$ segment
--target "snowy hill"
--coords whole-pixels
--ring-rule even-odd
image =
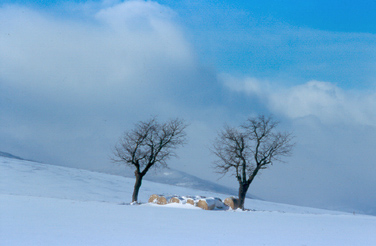
[[[236,196],[238,193],[237,189],[235,189],[219,185],[213,182],[201,179],[197,177],[181,171],[169,168],[164,168],[166,169],[156,171],[151,169],[143,179],[146,180],[158,183],[167,184],[187,188],[198,189],[202,190],[216,193],[229,194]],[[127,170],[125,166],[119,165],[118,168],[96,170],[99,172],[110,174],[118,175],[130,178],[134,178],[134,170]],[[15,159],[20,160],[28,160],[5,152],[0,152],[0,157],[6,157]],[[250,194],[246,194],[248,198],[257,198]]]
[[[253,210],[248,212],[238,211],[205,211],[190,205],[171,205],[161,206],[153,204],[144,204],[139,206],[121,205],[130,200],[135,179],[77,169],[61,167],[6,157],[0,157],[0,245],[148,245],[190,245],[194,244],[219,245],[376,245],[376,217],[279,204],[252,199],[246,199],[246,207]],[[219,197],[225,199],[226,195],[146,181],[144,181],[140,191],[140,201],[145,202],[152,193],[165,193],[183,195],[198,195]]]

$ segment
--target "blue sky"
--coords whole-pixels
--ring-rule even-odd
[[[251,1],[181,1],[158,1],[159,3],[169,6],[178,12],[182,18],[189,18],[195,15],[200,14],[202,18],[209,19],[219,12],[228,13],[229,10],[247,15],[252,17],[258,21],[278,21],[286,23],[290,25],[329,31],[342,32],[355,32],[376,33],[376,21],[374,15],[374,11],[376,7],[375,1],[364,0],[356,1],[325,1],[321,0],[315,1],[281,1],[273,0],[263,1],[259,0]],[[60,6],[65,3],[85,3],[89,1],[82,0],[48,1],[20,0],[3,0],[2,2],[6,4],[19,4],[38,7],[39,8]],[[95,0],[90,2],[98,3],[103,1]],[[108,3],[116,3],[116,1],[104,1]],[[220,21],[216,18],[210,22]],[[237,21],[233,19],[232,22]],[[205,23],[210,25],[211,23]]]
[[[305,205],[363,211],[376,214],[374,192],[376,169],[374,165],[376,142],[376,36],[376,1],[125,1],[3,1],[0,5],[0,137],[0,150],[27,158],[55,164],[101,170],[118,168],[109,162],[111,150],[121,133],[138,121],[158,114],[161,120],[179,116],[191,123],[188,129],[189,144],[180,154],[180,158],[171,162],[171,167],[217,182],[231,186],[237,186],[233,177],[226,177],[218,181],[210,166],[214,157],[208,149],[220,128],[226,123],[238,126],[247,117],[258,113],[273,114],[281,123],[281,129],[295,132],[297,144],[294,154],[285,164],[278,164],[267,170],[252,184],[251,193],[270,200]]]
[[[187,35],[203,63],[212,66],[219,71],[240,74],[251,74],[255,76],[297,84],[312,79],[325,80],[339,84],[345,88],[375,88],[374,41],[374,36],[369,34],[376,34],[376,19],[373,14],[376,7],[376,1],[159,1],[158,3],[170,7],[177,15],[176,19],[186,31]],[[55,12],[56,15],[79,15],[80,11],[72,12],[71,3],[85,4],[87,1],[5,1],[5,3],[16,3]],[[119,1],[90,1],[92,11],[103,6],[114,4]]]

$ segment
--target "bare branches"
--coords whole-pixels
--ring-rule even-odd
[[[254,177],[260,169],[266,168],[275,161],[282,161],[282,157],[288,156],[291,154],[294,144],[292,143],[293,137],[290,133],[286,133],[276,132],[276,128],[279,123],[271,118],[262,115],[254,118],[249,118],[244,124],[237,128],[233,128],[226,126],[223,131],[219,132],[218,137],[213,145],[213,152],[219,159],[215,161],[214,166],[218,173],[225,174],[231,171],[240,183],[251,183]]]
[[[174,119],[162,124],[158,122],[156,118],[153,118],[147,121],[141,121],[135,125],[135,128],[125,133],[114,148],[114,156],[113,161],[118,162],[122,162],[130,166],[134,166],[137,172],[143,176],[153,166],[166,166],[166,161],[177,154],[173,151],[178,147],[185,144],[186,140],[186,136],[185,129],[187,125],[180,119]]]

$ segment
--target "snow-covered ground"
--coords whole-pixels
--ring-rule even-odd
[[[123,205],[130,200],[134,182],[133,178],[128,178],[76,169],[60,167],[0,156],[0,245],[175,245],[376,245],[376,217],[272,203],[253,199],[246,199],[246,207],[254,211],[205,211],[190,205],[166,205],[144,204],[139,206]],[[213,196],[225,199],[226,195],[157,183],[144,181],[140,193],[140,201],[145,203],[150,195],[164,193],[182,195],[194,195]]]

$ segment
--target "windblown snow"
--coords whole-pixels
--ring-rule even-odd
[[[248,198],[245,205],[251,211],[206,211],[188,204],[177,204],[159,205],[146,203],[150,194],[174,194],[184,196],[195,195],[219,197],[224,200],[228,195],[214,193],[147,181],[144,181],[140,191],[140,201],[144,204],[137,206],[128,205],[133,189],[134,179],[77,169],[61,167],[12,158],[0,156],[0,245],[206,245],[376,245],[376,217],[272,203]]]

